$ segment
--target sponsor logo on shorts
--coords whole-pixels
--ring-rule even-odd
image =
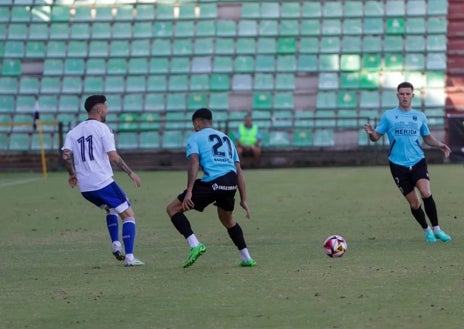
[[[229,186],[221,185],[217,185],[219,184],[215,183],[211,186],[212,188],[212,189],[216,191],[216,190],[220,190],[227,191],[237,190],[237,185]]]

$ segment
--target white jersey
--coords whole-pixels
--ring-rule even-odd
[[[64,145],[61,150],[67,149],[72,151],[73,155],[76,172],[76,176],[78,181],[78,186],[81,192],[94,191],[102,188],[113,182],[113,172],[107,152],[116,151],[113,133],[107,125],[96,120],[86,120],[78,125],[67,133]]]

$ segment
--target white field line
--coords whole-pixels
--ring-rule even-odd
[[[0,188],[2,188],[17,185],[24,184],[36,181],[43,179],[42,177],[38,178],[32,178],[19,180],[7,182],[0,183]]]

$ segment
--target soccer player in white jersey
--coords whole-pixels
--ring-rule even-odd
[[[84,106],[88,114],[88,119],[77,126],[67,133],[64,145],[62,149],[64,162],[69,174],[68,181],[71,187],[78,186],[83,197],[92,203],[106,211],[106,217],[107,225],[112,244],[113,255],[119,260],[124,262],[125,266],[140,266],[145,264],[133,255],[136,231],[135,215],[130,203],[121,187],[113,179],[112,163],[127,174],[137,187],[141,186],[141,181],[138,175],[132,171],[117,152],[115,146],[114,136],[111,130],[105,123],[108,110],[105,95],[93,95],[86,99]],[[119,240],[119,233],[118,214],[122,221],[122,239],[124,243],[125,256],[122,250],[122,246]]]
[[[195,132],[189,138],[187,142],[186,155],[188,159],[188,176],[186,189],[167,206],[167,212],[174,226],[185,238],[190,247],[190,255],[183,265],[184,268],[192,265],[206,250],[205,245],[199,242],[191,227],[190,222],[184,214],[187,210],[194,209],[201,212],[212,202],[217,208],[217,215],[222,224],[226,229],[231,239],[239,251],[241,260],[239,265],[243,267],[251,267],[257,265],[250,255],[244,237],[243,231],[233,216],[236,190],[238,189],[240,196],[240,205],[246,212],[246,216],[250,219],[250,210],[247,202],[244,176],[241,167],[237,151],[233,143],[227,135],[212,128],[212,114],[209,109],[203,108],[195,111],[192,117],[192,122]],[[203,172],[203,177],[197,180],[197,176],[200,168]]]
[[[430,146],[439,148],[447,158],[451,151],[447,145],[437,140],[430,132],[425,114],[412,108],[412,100],[414,96],[414,86],[408,82],[402,82],[397,87],[397,97],[400,105],[390,110],[385,111],[375,129],[369,124],[365,124],[364,128],[372,142],[376,142],[386,133],[388,137],[390,146],[389,159],[391,174],[399,189],[409,203],[413,216],[423,229],[426,241],[433,244],[438,239],[444,242],[451,240],[450,236],[440,229],[436,205],[431,192],[428,169],[420,139]],[[419,190],[424,206],[425,214],[421,207],[421,202],[415,190]],[[432,229],[427,223],[425,213],[432,224]]]

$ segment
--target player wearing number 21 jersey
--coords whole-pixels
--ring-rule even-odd
[[[133,252],[136,232],[135,223],[135,216],[130,203],[121,187],[114,181],[111,163],[127,173],[136,186],[140,186],[140,178],[128,166],[116,151],[113,133],[105,123],[108,110],[105,95],[94,95],[87,98],[84,106],[88,114],[88,119],[74,127],[66,136],[64,146],[62,147],[64,163],[69,173],[68,181],[71,187],[78,186],[83,197],[92,203],[106,211],[106,221],[112,244],[113,255],[120,261],[124,260],[126,266],[135,266],[144,265],[141,261],[134,257]],[[122,238],[124,243],[125,255],[122,251],[122,246],[119,240],[118,214],[123,223],[122,232]]]
[[[251,218],[246,196],[245,182],[236,148],[228,136],[222,132],[212,128],[212,114],[209,109],[203,108],[193,112],[192,121],[195,132],[187,140],[186,155],[188,160],[187,185],[186,189],[167,206],[167,212],[174,226],[185,238],[190,247],[190,254],[182,267],[189,267],[206,251],[206,247],[198,241],[184,212],[193,209],[201,212],[209,205],[213,203],[217,208],[218,218],[226,229],[231,239],[239,251],[241,259],[240,266],[247,267],[255,266],[256,262],[251,258],[245,242],[243,231],[233,216],[236,190],[240,195],[240,205],[246,212],[246,217]],[[203,172],[203,176],[200,180],[197,176],[200,168]]]

